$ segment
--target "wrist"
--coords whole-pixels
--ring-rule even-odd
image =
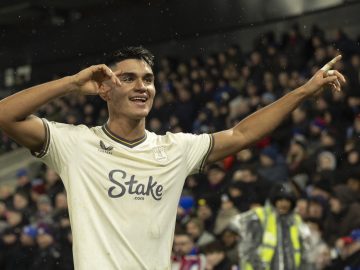
[[[67,76],[63,78],[66,82],[66,87],[68,94],[73,93],[74,93],[78,92],[80,87],[78,82],[77,77],[76,75],[70,75],[72,76]]]
[[[298,95],[301,100],[304,100],[312,95],[311,94],[310,88],[309,90],[306,84],[304,85],[303,85],[298,88],[294,91]]]

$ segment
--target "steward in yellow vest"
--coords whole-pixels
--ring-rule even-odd
[[[313,269],[307,259],[310,249],[310,230],[302,221],[300,216],[293,212],[296,203],[296,199],[289,186],[282,184],[274,187],[270,194],[270,200],[266,203],[264,207],[257,207],[236,216],[231,223],[231,227],[237,230],[240,236],[239,246],[240,270],[297,270],[304,269],[309,270]]]

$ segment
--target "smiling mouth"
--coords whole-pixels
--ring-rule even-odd
[[[131,100],[130,101],[141,104],[145,103],[148,99],[147,97],[133,97],[129,99]]]

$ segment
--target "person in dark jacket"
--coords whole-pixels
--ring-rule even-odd
[[[233,269],[237,266],[233,264],[232,264],[228,257],[226,255],[225,247],[219,242],[218,241],[214,241],[204,246],[203,251],[206,257],[206,261],[205,270],[229,270]]]
[[[32,264],[29,270],[60,270],[60,259],[61,255],[55,243],[53,234],[54,234],[53,230],[49,225],[45,224],[40,224],[38,227],[36,240],[39,248],[35,256]]]
[[[333,192],[330,198],[330,213],[326,219],[324,224],[325,234],[325,240],[333,247],[337,239],[344,236],[348,235],[351,231],[355,229],[360,228],[360,204],[356,200],[356,196],[348,186],[344,185],[339,185],[333,188]]]

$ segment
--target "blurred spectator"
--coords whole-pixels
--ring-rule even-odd
[[[37,228],[33,226],[29,225],[28,225],[23,228],[23,229],[20,236],[20,241],[21,245],[17,253],[17,257],[15,260],[14,265],[16,270],[28,270],[31,266],[36,253],[38,252],[38,248],[36,244],[37,230]]]
[[[30,220],[34,212],[33,208],[32,207],[30,199],[27,194],[22,191],[16,191],[13,197],[13,207],[17,210],[21,211],[27,220]]]
[[[192,218],[187,222],[186,226],[186,230],[188,234],[190,234],[196,246],[200,248],[200,247],[205,245],[215,240],[215,237],[210,233],[204,229],[204,225],[202,221],[198,218]]]
[[[239,212],[239,211],[236,207],[234,202],[228,194],[223,194],[221,197],[221,206],[219,211],[216,217],[214,231],[215,234],[218,235],[228,226],[230,222]]]
[[[191,235],[180,229],[175,230],[173,248],[172,265],[171,270],[203,270],[205,266],[205,258],[203,255],[199,254]]]
[[[286,181],[288,176],[287,169],[284,161],[275,148],[271,146],[264,148],[260,153],[260,160],[258,170],[259,175],[265,180],[266,180],[273,183],[277,183]]]
[[[321,196],[313,196],[308,199],[308,212],[307,216],[312,219],[315,220],[323,221],[323,219],[327,216],[328,212],[328,208],[329,208],[327,200],[325,199]]]
[[[65,191],[64,185],[63,184],[60,178],[54,170],[50,168],[47,168],[46,171],[45,175],[46,185],[46,192],[51,201],[52,205],[55,205],[55,199],[57,194]]]
[[[199,219],[203,221],[205,229],[209,231],[213,231],[215,220],[216,214],[215,210],[218,206],[217,205],[218,203],[210,199],[206,199],[202,198],[198,200],[197,212],[196,214]]]
[[[234,264],[232,264],[228,257],[226,255],[225,248],[220,242],[216,241],[217,242],[212,242],[208,244],[203,248],[203,252],[205,255],[206,259],[206,263],[205,270],[231,270],[235,268],[237,266]]]
[[[239,239],[237,232],[233,230],[229,227],[228,227],[222,231],[220,237],[220,239],[224,247],[226,253],[227,259],[228,257],[232,264],[234,264],[238,265],[239,259],[237,246]]]
[[[309,254],[311,250],[310,242],[309,238],[310,234],[308,227],[304,224],[299,216],[293,212],[296,202],[296,198],[288,185],[282,184],[278,184],[271,190],[270,201],[265,207],[257,207],[234,218],[231,224],[232,227],[237,230],[240,236],[239,246],[240,262],[241,268],[248,269],[297,269],[303,267],[308,270],[311,265],[309,258]]]
[[[330,214],[326,219],[324,225],[325,234],[324,235],[325,240],[331,245],[334,245],[337,239],[347,235],[354,229],[360,228],[360,204],[356,200],[356,196],[350,189],[350,188],[344,185],[339,185],[335,187],[330,199]]]
[[[56,270],[60,269],[60,259],[61,255],[55,242],[52,228],[48,224],[43,223],[38,226],[37,231],[36,241],[39,248],[34,257],[30,270],[36,270],[40,269],[45,270]]]
[[[41,223],[51,224],[53,223],[52,214],[53,208],[50,199],[47,195],[42,195],[38,198],[37,205],[37,212],[35,213],[33,222],[38,224]]]
[[[336,248],[334,251],[335,254],[332,261],[331,265],[323,269],[328,270],[343,269],[356,270],[360,268],[360,228],[354,230],[348,235],[341,238],[337,240],[336,244]]]
[[[30,196],[32,186],[31,185],[31,180],[29,177],[28,172],[24,167],[23,169],[19,169],[16,173],[17,180],[16,191],[20,191],[24,192],[27,196]]]
[[[308,157],[306,149],[307,145],[306,138],[302,135],[297,135],[292,138],[292,139],[290,143],[289,149],[286,156],[286,161],[289,172],[289,175],[292,176],[299,174],[308,173],[307,160]]]

